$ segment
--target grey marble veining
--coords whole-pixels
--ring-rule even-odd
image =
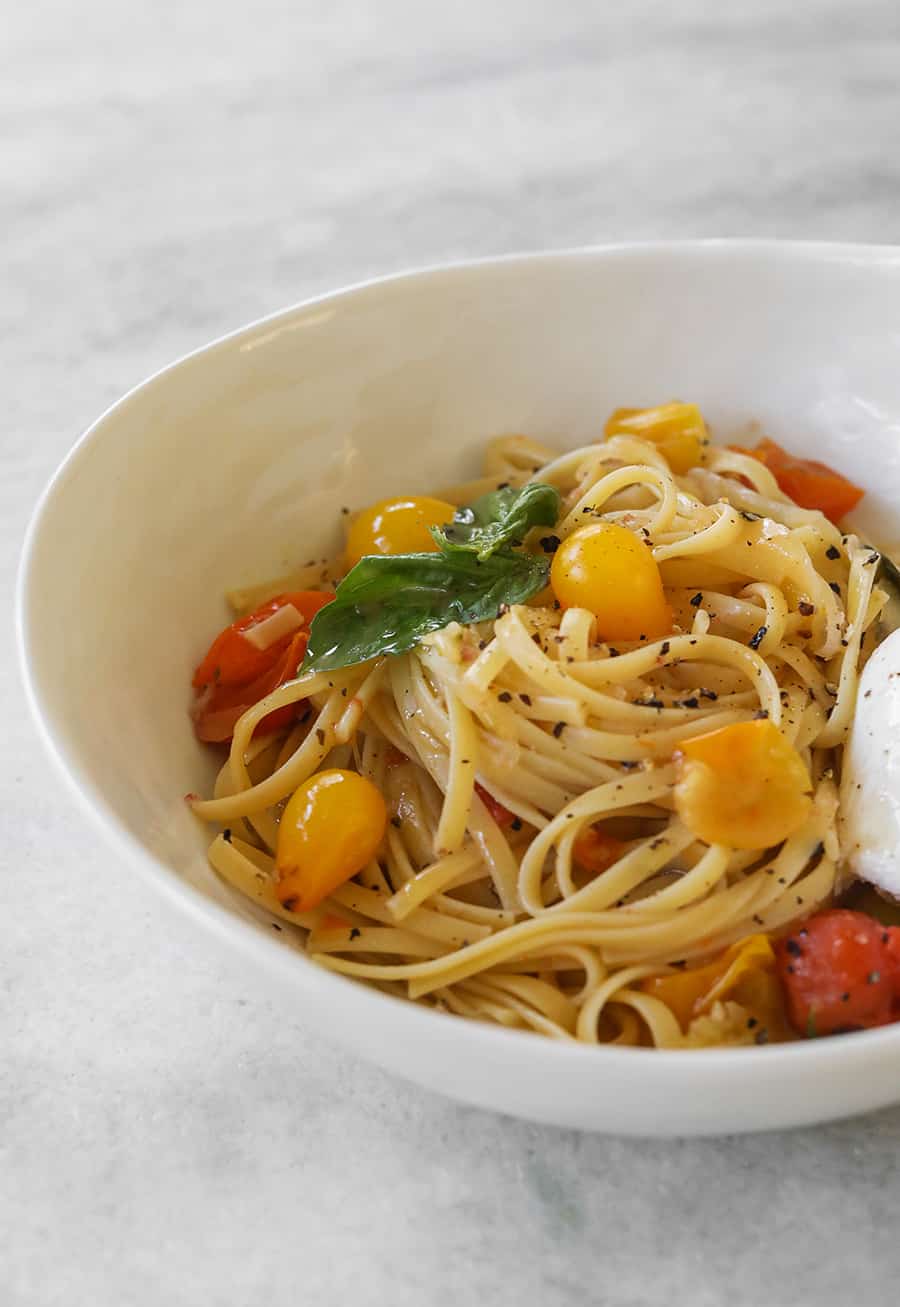
[[[468,255],[619,239],[725,234],[900,241],[900,8],[891,0],[766,0],[734,4],[541,0],[438,6],[403,0],[236,4],[31,1],[5,10],[0,43],[0,213],[3,221],[0,362],[3,378],[0,581],[8,608],[21,532],[38,489],[83,426],[126,388],[183,351],[280,305],[371,274]],[[734,1140],[664,1143],[614,1140],[543,1129],[460,1108],[385,1077],[308,1034],[302,1016],[247,987],[242,971],[168,912],[96,838],[50,771],[24,713],[9,640],[3,642],[0,813],[0,1301],[12,1307],[236,1307],[243,1304],[512,1304],[733,1307],[896,1302],[899,1110],[814,1131]]]

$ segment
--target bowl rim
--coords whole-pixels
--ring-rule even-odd
[[[533,1032],[466,1020],[376,990],[315,963],[301,952],[286,948],[182,878],[165,860],[152,853],[120,820],[104,796],[55,733],[50,709],[45,709],[29,655],[35,640],[31,627],[32,577],[38,541],[52,510],[88,446],[102,436],[108,423],[142,391],[202,356],[210,355],[243,339],[261,339],[312,310],[399,283],[427,281],[506,266],[561,263],[583,259],[605,263],[665,255],[680,260],[729,260],[751,258],[790,262],[900,266],[900,245],[865,243],[716,237],[691,240],[656,240],[579,246],[439,262],[367,278],[302,300],[258,318],[176,358],[129,388],[83,431],[50,478],[35,503],[23,539],[15,593],[15,632],[20,671],[30,712],[43,746],[76,802],[110,846],[168,902],[269,973],[327,997],[332,994],[356,1005],[362,1018],[371,1010],[375,1021],[389,1003],[398,1032],[412,1040],[465,1042],[474,1052],[515,1053],[521,1062],[539,1063],[547,1070],[575,1061],[611,1070],[650,1055],[656,1078],[668,1076],[674,1088],[692,1081],[702,1065],[705,1079],[724,1088],[737,1074],[766,1082],[779,1059],[813,1073],[866,1064],[877,1054],[891,1053],[900,1058],[900,1023],[840,1036],[760,1046],[676,1050],[627,1047],[536,1038]]]

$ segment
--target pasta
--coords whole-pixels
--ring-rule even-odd
[[[345,574],[341,557],[229,597],[260,647],[274,632],[294,661],[285,683],[257,678],[234,688],[230,746],[211,798],[192,800],[197,817],[220,826],[208,854],[217,875],[269,913],[299,929],[310,957],[331,970],[462,1017],[530,1030],[557,1040],[667,1048],[754,1043],[796,1036],[786,1017],[776,962],[790,926],[832,906],[848,886],[836,828],[841,752],[852,722],[859,672],[879,638],[887,592],[877,581],[879,555],[852,533],[786,495],[771,464],[750,452],[713,446],[693,405],[667,405],[663,409],[614,414],[605,439],[561,453],[518,435],[488,444],[482,478],[426,502],[449,513],[499,488],[512,515],[552,494],[558,512],[485,557],[503,584],[527,564],[536,592],[475,622],[453,620],[424,631],[410,648],[294,675],[309,624],[294,603],[264,632],[256,609],[306,585],[323,588]],[[279,844],[288,813],[324,866],[354,857],[361,864],[312,903],[304,885],[289,897]],[[375,816],[357,831],[368,788],[329,798],[319,781],[332,773],[374,786],[389,818],[382,835]],[[403,548],[380,551],[441,562],[419,522],[403,521]],[[747,833],[747,795],[766,766],[766,789]],[[309,814],[318,802],[333,804],[319,836]]]

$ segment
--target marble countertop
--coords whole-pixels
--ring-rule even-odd
[[[7,11],[0,53],[3,392],[0,581],[8,609],[22,530],[40,487],[83,427],[126,388],[182,352],[275,307],[371,274],[469,255],[642,237],[745,235],[887,241],[900,240],[900,9],[890,0],[757,0],[753,3],[561,0],[435,6],[409,0],[159,4],[35,0]],[[2,643],[0,787],[0,1298],[7,1307],[233,1307],[311,1302],[399,1307],[603,1303],[618,1307],[894,1304],[900,1260],[893,1205],[900,1199],[900,1111],[791,1135],[685,1142],[623,1141],[535,1127],[456,1106],[391,1079],[327,1045],[257,991],[138,882],[83,821],[46,762],[25,713],[9,638]]]

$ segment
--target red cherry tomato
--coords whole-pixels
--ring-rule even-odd
[[[855,507],[865,492],[839,473],[819,461],[796,458],[770,439],[764,439],[753,449],[731,446],[738,451],[752,456],[769,468],[782,491],[803,508],[821,510],[832,522],[838,522]]]
[[[606,870],[618,860],[627,846],[624,842],[604,832],[600,826],[592,825],[581,832],[574,842],[572,853],[575,862],[585,870],[597,874]]]
[[[225,743],[230,740],[238,720],[249,707],[295,677],[306,650],[309,626],[316,612],[334,597],[330,594],[308,591],[281,595],[263,605],[248,616],[240,619],[220,633],[194,673],[193,684],[198,694],[192,713],[197,737],[206,743]],[[293,604],[304,620],[304,628],[274,641],[266,650],[259,650],[244,634],[287,604]],[[256,731],[261,734],[279,729],[292,721],[299,705],[292,704],[268,714],[257,726]]]
[[[489,792],[476,782],[475,791],[484,804],[495,823],[503,830],[510,828],[516,819],[515,814],[492,796]]]
[[[246,684],[270,668],[277,660],[291,637],[287,635],[263,651],[246,638],[246,632],[289,604],[293,605],[304,620],[304,627],[308,627],[317,611],[332,599],[333,595],[312,591],[305,591],[279,595],[263,604],[252,613],[234,622],[218,635],[194,673],[192,683],[195,689],[201,690],[208,685],[229,686]]]
[[[828,910],[811,918],[778,942],[776,949],[778,972],[784,988],[790,1022],[799,1034],[820,1035],[887,1024],[898,1015],[897,1002],[900,991],[900,928],[884,926],[866,914],[845,909]]]

